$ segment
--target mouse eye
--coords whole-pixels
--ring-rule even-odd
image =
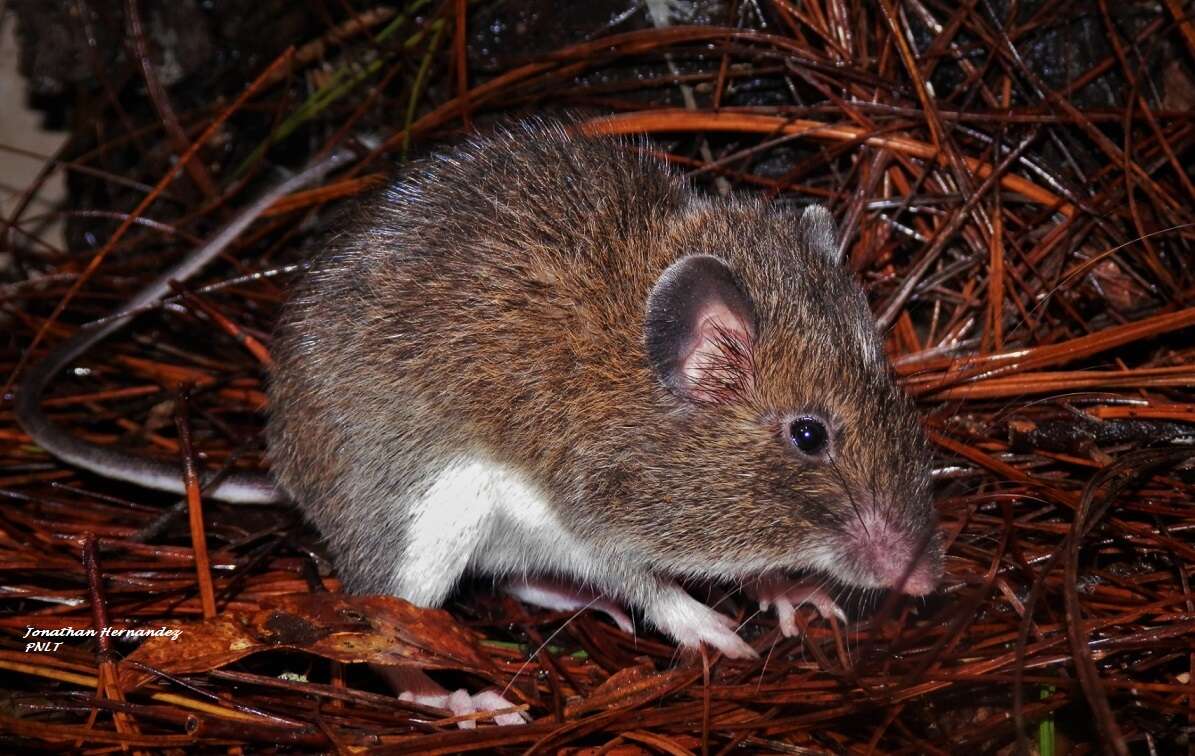
[[[811,417],[802,417],[793,420],[789,427],[790,440],[798,450],[807,455],[817,456],[825,451],[828,440],[828,432],[823,422]]]

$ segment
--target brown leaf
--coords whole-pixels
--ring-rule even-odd
[[[292,594],[263,600],[257,612],[227,612],[209,620],[184,626],[177,641],[166,636],[150,638],[124,660],[121,667],[122,683],[133,688],[145,683],[152,676],[132,666],[136,662],[175,675],[210,671],[257,652],[274,649],[302,651],[345,663],[365,662],[383,665],[462,670],[493,678],[496,672],[478,649],[476,635],[461,626],[444,610],[422,608],[390,596],[354,596],[338,593]]]

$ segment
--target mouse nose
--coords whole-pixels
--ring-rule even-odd
[[[873,574],[879,587],[894,589],[908,595],[923,596],[932,593],[940,581],[942,574],[940,546],[936,536],[932,533],[922,538],[911,538],[908,534],[898,531],[879,518],[869,518],[852,534],[851,545],[863,570]]]

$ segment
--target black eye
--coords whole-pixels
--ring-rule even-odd
[[[807,455],[814,456],[821,454],[825,449],[828,441],[828,432],[824,424],[815,418],[803,417],[793,421],[789,427],[789,431],[792,442],[800,451]]]

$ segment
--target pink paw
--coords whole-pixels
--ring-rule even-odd
[[[485,690],[472,695],[462,688],[450,693],[420,670],[412,669],[371,665],[376,672],[381,675],[398,694],[399,700],[448,711],[454,716],[466,716],[476,714],[488,714],[496,711],[517,707],[493,690]],[[498,725],[516,725],[530,721],[524,712],[507,712],[490,716],[484,716],[458,722],[459,729],[475,729],[477,719],[491,719]]]
[[[769,576],[760,579],[759,583],[751,591],[759,602],[761,610],[767,611],[774,606],[782,634],[786,637],[794,637],[800,633],[795,621],[795,609],[804,604],[813,605],[824,618],[835,617],[844,623],[848,620],[846,615],[830,596],[817,585],[806,583],[781,576]]]
[[[432,693],[416,693],[409,690],[398,695],[399,700],[412,702],[449,711],[454,716],[466,716],[480,713],[487,714],[516,706],[491,689],[470,695],[464,688],[452,692]],[[523,712],[510,712],[481,718],[491,719],[499,726],[524,724],[528,720]],[[476,729],[476,719],[458,721],[459,729]]]
[[[556,611],[578,611],[590,608],[606,615],[623,631],[633,635],[635,630],[632,620],[626,612],[614,601],[587,590],[570,586],[544,579],[511,581],[506,587],[506,591],[516,598],[526,603]]]

